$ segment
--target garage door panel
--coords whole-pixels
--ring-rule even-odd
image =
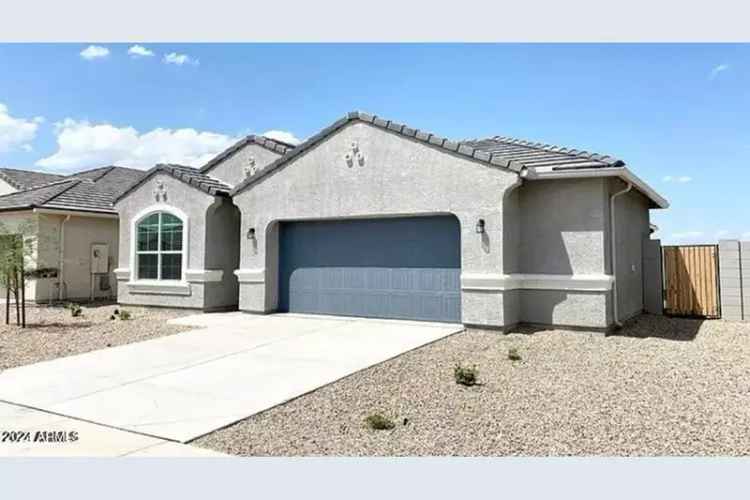
[[[283,223],[281,231],[279,281],[279,303],[281,311],[460,322],[460,233],[456,218],[443,216],[390,219]]]

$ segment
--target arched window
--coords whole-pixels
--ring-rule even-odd
[[[137,279],[142,280],[182,280],[183,248],[183,223],[181,219],[167,212],[157,212],[147,216],[136,225],[136,257]]]

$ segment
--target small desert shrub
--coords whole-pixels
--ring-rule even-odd
[[[389,430],[394,428],[395,424],[389,418],[378,413],[374,413],[366,417],[366,423],[368,427],[374,430]]]
[[[79,304],[75,303],[69,303],[65,306],[70,312],[72,317],[78,317],[82,315],[82,308]]]
[[[508,359],[512,361],[520,361],[522,358],[517,348],[515,347],[510,347],[508,350]]]
[[[468,367],[464,367],[459,364],[457,364],[454,369],[454,376],[456,383],[462,385],[467,386],[471,386],[476,385],[478,377],[478,370],[475,365]]]
[[[119,316],[120,320],[128,320],[132,319],[132,315],[129,311],[125,310],[121,310],[120,312],[119,310]]]

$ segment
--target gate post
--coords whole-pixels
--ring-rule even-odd
[[[652,314],[659,315],[663,314],[663,307],[664,303],[663,292],[662,259],[661,241],[658,239],[644,239],[643,244],[643,294],[644,308],[645,312]]]
[[[750,288],[750,279],[746,278],[747,284],[743,287],[742,259],[741,246],[739,240],[719,240],[719,264],[721,312],[723,319],[739,321],[745,319],[750,319],[750,314],[744,312],[743,289]],[[750,242],[744,244],[746,251],[746,262],[750,262]],[[750,293],[745,293],[745,301],[750,297]]]

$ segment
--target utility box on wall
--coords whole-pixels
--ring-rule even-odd
[[[109,272],[109,248],[107,244],[92,244],[91,249],[91,274],[101,274]]]

